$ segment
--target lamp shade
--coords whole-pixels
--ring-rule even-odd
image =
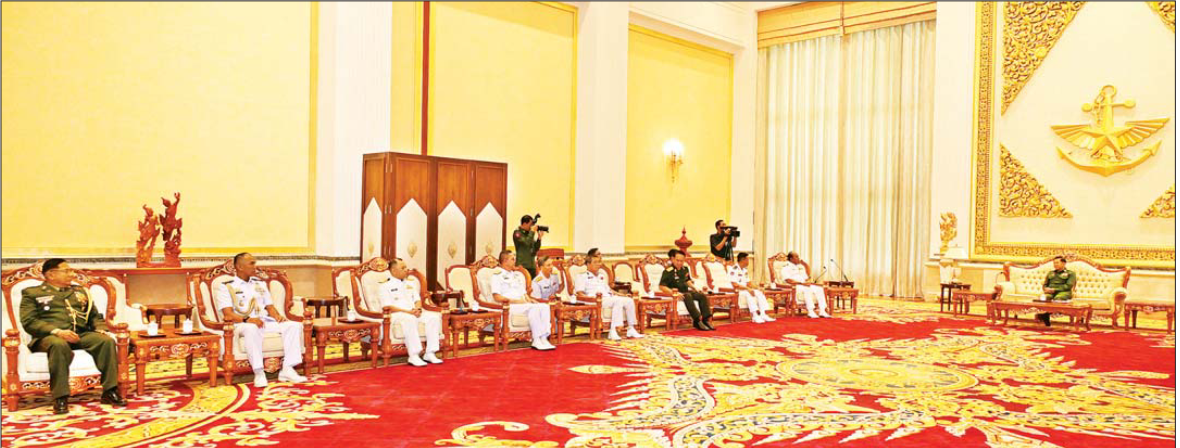
[[[944,258],[955,260],[968,260],[968,254],[966,249],[962,247],[958,246],[950,246],[944,255]]]

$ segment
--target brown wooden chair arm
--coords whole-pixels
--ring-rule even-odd
[[[477,298],[476,301],[481,307],[493,310],[502,311],[507,310],[508,306],[507,304],[493,303],[484,301]]]
[[[737,289],[732,287],[728,288],[724,287],[719,287],[718,290],[722,293],[736,294],[737,293]]]
[[[441,313],[445,311],[449,310],[449,304],[444,303],[443,305],[439,306],[433,305],[423,302],[422,307],[424,310]]]

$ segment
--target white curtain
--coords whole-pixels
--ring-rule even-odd
[[[928,232],[934,61],[934,22],[921,22],[833,37],[826,37],[774,46],[760,51],[758,156],[764,169],[755,179],[760,183],[755,235],[758,253],[767,255],[794,250],[812,265],[813,276],[827,267],[826,279],[839,278],[841,268],[864,294],[920,298]]]

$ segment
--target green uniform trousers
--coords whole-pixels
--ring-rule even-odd
[[[80,340],[76,343],[70,343],[60,337],[53,335],[44,337],[36,343],[35,351],[47,353],[52,394],[55,399],[70,395],[69,376],[69,367],[74,357],[73,349],[82,349],[92,356],[98,369],[102,375],[102,386],[104,391],[108,391],[118,386],[117,357],[117,348],[115,340],[104,334],[96,332],[86,332],[79,334]]]
[[[1072,299],[1072,292],[1068,291],[1064,291],[1060,292],[1057,292],[1053,294],[1044,294],[1044,300],[1056,302],[1060,302],[1069,301]]]

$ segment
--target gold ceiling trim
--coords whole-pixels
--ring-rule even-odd
[[[1077,0],[1066,2],[1004,2],[1004,14],[1003,41],[1004,63],[1003,71],[1004,81],[1001,114],[1003,114],[1029,80],[1081,8],[1085,3]]]
[[[1158,198],[1141,214],[1141,218],[1176,218],[1175,201],[1175,184]]]
[[[1175,16],[1176,8],[1175,2],[1164,2],[1148,1],[1147,4],[1161,19],[1168,28],[1174,32],[1175,32],[1176,15]]]
[[[1000,165],[1001,177],[999,193],[999,217],[1064,218],[1073,218],[1072,214],[1064,208],[1048,189],[1026,170],[1022,163],[1015,158],[1006,147],[1000,144]]]
[[[1159,268],[1175,268],[1175,247],[1122,245],[1080,244],[1057,244],[1022,242],[991,242],[990,237],[991,177],[993,122],[995,118],[996,93],[994,93],[997,39],[996,32],[996,2],[977,3],[975,85],[973,119],[973,205],[970,252],[972,260],[985,261],[1034,261],[1067,252],[1083,256],[1104,264]]]

